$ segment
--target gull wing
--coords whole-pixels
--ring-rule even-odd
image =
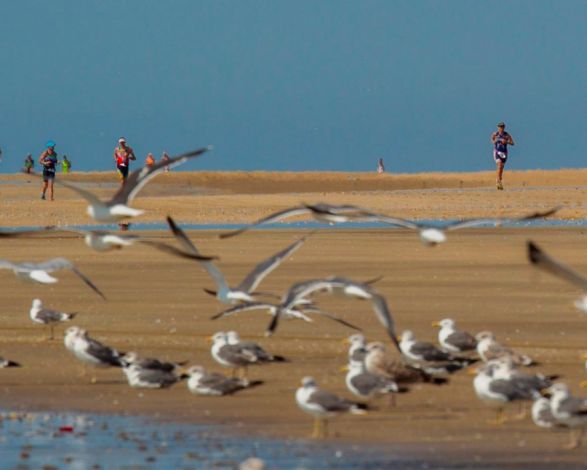
[[[373,294],[371,299],[373,311],[378,319],[385,328],[387,332],[393,343],[399,352],[402,352],[398,341],[397,336],[395,329],[395,323],[393,318],[390,312],[385,298],[378,294]]]
[[[30,278],[38,282],[46,284],[52,283],[56,283],[58,280],[54,277],[50,275],[45,271],[41,270],[32,270],[27,273],[30,277]]]
[[[47,226],[41,228],[26,230],[22,230],[18,229],[16,230],[0,231],[0,238],[6,238],[29,237],[33,237],[37,235],[43,235],[49,232],[57,230],[55,226]]]
[[[70,269],[74,266],[70,261],[64,258],[53,258],[53,259],[43,262],[35,264],[36,263],[26,263],[31,269],[40,270],[51,272],[56,271],[62,269]]]
[[[158,161],[150,167],[146,166],[131,172],[125,183],[115,194],[107,204],[109,206],[120,204],[126,205],[133,200],[136,195],[144,186],[148,181],[158,174],[164,171],[166,167],[172,168],[179,165],[192,158],[200,156],[212,148],[210,147],[205,147],[194,151],[189,152],[173,157],[167,161]]]
[[[568,266],[560,262],[547,254],[532,241],[527,241],[528,257],[531,263],[541,269],[548,272],[553,275],[573,284],[585,291],[587,291],[587,278],[577,272]]]
[[[72,190],[76,192],[89,202],[92,206],[105,206],[105,203],[92,193],[91,192],[81,188],[78,186],[69,182],[61,180],[60,178],[56,178],[55,181],[58,184]]]
[[[187,252],[197,256],[201,256],[199,251],[193,243],[187,236],[184,231],[180,228],[170,216],[167,216],[167,222],[174,236]],[[228,290],[230,289],[224,277],[218,268],[210,261],[198,260],[200,263],[216,283],[219,290]]]
[[[260,309],[269,310],[274,309],[278,306],[270,303],[256,302],[250,302],[248,303],[244,303],[230,308],[224,311],[220,312],[216,314],[211,317],[212,320],[242,312],[254,310],[262,310]]]
[[[373,214],[362,220],[376,222],[382,222],[391,225],[399,226],[400,227],[415,230],[419,230],[423,228],[423,225],[410,220],[396,217],[390,217],[385,215],[377,214]]]
[[[138,239],[137,241],[142,244],[152,247],[164,252],[180,257],[194,260],[203,261],[210,261],[219,258],[214,256],[209,256],[198,254],[185,252],[171,245],[165,243],[152,240]]]
[[[0,269],[13,269],[17,268],[17,265],[9,261],[5,260],[0,260]]]
[[[557,212],[562,207],[559,206],[549,209],[545,211],[532,213],[522,217],[500,218],[489,218],[467,219],[449,224],[444,229],[448,231],[488,224],[500,225],[504,223],[513,222],[518,222],[527,221],[550,216]]]
[[[354,330],[362,332],[363,330],[355,325],[349,322],[334,314],[328,313],[316,308],[311,308],[309,309],[303,309],[303,313],[316,314],[321,315]]]
[[[259,220],[239,229],[232,231],[220,234],[218,237],[222,239],[232,237],[240,234],[247,230],[262,224],[270,223],[287,218],[310,213],[313,211],[305,206],[296,206],[280,211],[276,212]]]
[[[240,284],[237,289],[245,292],[250,293],[257,288],[264,278],[280,265],[284,260],[292,254],[304,244],[307,238],[308,237],[303,237],[269,258],[258,264],[246,277]]]
[[[87,346],[86,353],[96,358],[102,362],[107,363],[113,366],[122,367],[121,359],[117,351],[91,338],[87,338],[88,345]]]
[[[324,390],[319,389],[312,393],[308,399],[308,403],[317,405],[329,412],[347,411],[355,404],[334,394],[334,393]]]
[[[87,277],[82,273],[76,267],[72,265],[70,268],[84,283],[100,296],[103,300],[107,300],[105,296],[95,284]]]
[[[477,340],[470,334],[464,331],[456,330],[450,334],[446,337],[445,342],[452,345],[460,350],[466,350],[475,349],[477,344]]]

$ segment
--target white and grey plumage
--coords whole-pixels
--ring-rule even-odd
[[[150,369],[159,370],[167,372],[177,372],[180,368],[186,364],[186,362],[173,362],[165,361],[155,358],[140,357],[135,351],[130,351],[120,356],[125,365],[136,365],[144,369]]]
[[[342,413],[365,414],[364,405],[342,398],[335,394],[324,390],[319,389],[315,381],[312,377],[304,377],[302,380],[302,386],[297,389],[295,397],[298,405],[303,411],[311,415],[315,418],[314,425],[313,437],[326,437],[328,433],[327,424],[328,418],[334,417]]]
[[[281,316],[286,316],[301,304],[308,302],[308,298],[315,293],[322,292],[332,293],[371,301],[372,308],[376,316],[398,349],[399,345],[395,332],[395,324],[385,299],[379,294],[370,285],[353,281],[339,277],[334,277],[325,279],[314,279],[294,284],[283,297],[280,304],[262,303],[245,304],[242,308],[236,307],[217,314],[212,317],[214,319],[243,311],[262,309],[271,311],[272,319],[266,331],[267,336],[273,334],[277,328]],[[317,311],[315,313],[319,313],[348,327],[359,330],[359,328],[333,315]]]
[[[429,362],[450,361],[455,359],[451,354],[441,350],[431,343],[417,340],[414,334],[411,330],[406,330],[401,334],[400,349],[402,353],[408,360],[418,362]]]
[[[531,374],[518,369],[516,364],[511,356],[502,356],[494,361],[497,366],[494,371],[494,377],[508,380],[515,381],[519,387],[538,392],[545,390],[552,386],[555,380],[559,378],[559,375]]]
[[[334,205],[326,203],[319,203],[315,204],[303,204],[273,213],[257,221],[239,229],[220,234],[220,238],[227,238],[235,236],[260,225],[267,224],[293,217],[304,215],[309,215],[319,222],[336,223],[341,223],[353,220],[360,220],[373,217],[375,214],[367,210],[357,206],[349,205]]]
[[[416,383],[428,383],[436,385],[442,385],[448,383],[448,379],[441,377],[437,377],[427,372],[421,367],[414,365],[406,364],[403,360],[393,357],[387,350],[384,344],[379,342],[372,342],[367,345],[367,354],[364,361],[368,371],[372,373],[389,379],[400,385],[406,385]]]
[[[166,388],[186,378],[188,375],[176,373],[174,369],[170,370],[166,370],[161,368],[144,367],[138,362],[134,363],[124,363],[123,372],[124,372],[130,386],[137,388],[151,388],[153,389]]]
[[[497,342],[493,333],[488,331],[484,331],[477,334],[475,337],[478,342],[477,347],[477,352],[481,359],[485,362],[505,357],[509,357],[516,365],[530,366],[536,364],[533,359],[526,355],[518,353],[511,349],[504,346]]]
[[[445,318],[438,322],[434,322],[432,326],[440,327],[438,338],[439,343],[444,351],[451,353],[459,353],[476,350],[477,345],[477,341],[474,336],[465,331],[457,329],[455,321],[449,318]]]
[[[256,357],[258,363],[271,362],[283,362],[287,360],[282,356],[270,354],[258,344],[250,341],[243,341],[236,331],[228,331],[226,334],[226,340],[229,345],[236,346],[241,350],[251,354]]]
[[[367,370],[366,366],[362,360],[350,360],[348,368],[349,368],[345,378],[345,382],[349,390],[355,395],[363,399],[368,400],[378,395],[384,395],[394,393],[398,393],[400,390],[398,384],[394,381],[383,376],[372,373]]]
[[[349,359],[349,362],[357,361],[358,362],[363,362],[368,352],[366,348],[367,344],[365,337],[361,333],[356,333],[343,340],[343,343],[349,345],[348,355]]]
[[[538,426],[544,428],[551,428],[556,427],[563,426],[553,415],[552,413],[550,401],[548,398],[542,397],[534,401],[531,411],[532,421]]]
[[[89,191],[83,189],[76,185],[60,179],[55,179],[57,183],[76,192],[89,202],[87,212],[89,216],[100,222],[109,223],[114,223],[131,217],[135,217],[144,213],[144,211],[135,209],[128,206],[128,205],[145,185],[150,180],[158,174],[165,171],[165,167],[174,167],[183,163],[189,159],[197,157],[204,153],[212,147],[206,147],[176,156],[167,161],[162,160],[155,163],[151,166],[146,166],[130,173],[125,183],[114,195],[109,201],[103,201]]]
[[[477,368],[477,374],[473,381],[473,385],[475,392],[479,399],[488,404],[497,408],[497,417],[495,423],[501,425],[504,421],[503,410],[506,405],[515,402],[540,398],[540,393],[522,386],[515,381],[502,378],[496,378],[495,373],[500,366],[497,361],[490,361]]]
[[[301,247],[305,242],[308,237],[303,237],[255,266],[237,287],[231,288],[220,270],[216,267],[212,261],[198,260],[216,284],[217,288],[216,291],[204,289],[208,294],[216,296],[219,301],[229,304],[233,304],[245,301],[254,302],[255,290],[264,279],[286,259]],[[176,224],[172,218],[168,216],[167,221],[170,228],[176,238],[187,252],[198,256],[200,252],[180,227]]]
[[[12,269],[15,275],[19,278],[40,283],[47,284],[55,283],[59,280],[48,274],[63,269],[69,269],[81,279],[85,282],[84,283],[105,300],[105,296],[90,279],[86,276],[71,262],[64,258],[55,258],[44,262],[38,263],[25,262],[23,263],[14,263],[4,260],[0,260],[0,269]]]
[[[249,366],[263,363],[255,354],[248,350],[242,348],[237,345],[232,345],[228,343],[228,338],[226,332],[217,332],[211,338],[213,343],[211,349],[211,354],[214,360],[224,367],[228,367],[232,369],[234,376],[239,370],[243,370],[243,378],[247,381],[247,371]]]
[[[555,383],[549,390],[552,394],[550,401],[552,414],[560,423],[571,428],[570,436],[571,440],[567,447],[573,449],[580,446],[585,427],[587,427],[587,399],[573,396],[566,384],[560,383]]]
[[[36,323],[50,326],[50,335],[49,339],[54,339],[54,325],[66,321],[71,321],[77,314],[77,312],[72,312],[68,313],[44,308],[41,299],[34,299],[29,313],[31,320]]]
[[[570,267],[547,254],[537,245],[533,241],[528,241],[527,245],[529,261],[535,266],[580,288],[585,294],[574,303],[575,307],[585,313],[587,313],[587,278]]]
[[[7,359],[0,357],[0,368],[9,368],[22,367],[20,363]]]
[[[201,395],[214,396],[223,396],[232,394],[255,385],[259,385],[263,382],[258,381],[250,383],[246,380],[232,377],[230,378],[218,373],[209,373],[201,366],[193,366],[188,369],[187,373],[189,377],[187,384],[188,389],[193,393]]]
[[[447,223],[441,226],[436,226],[396,217],[389,217],[378,214],[373,216],[374,221],[382,222],[400,227],[417,231],[422,242],[428,246],[434,246],[447,240],[446,232],[483,225],[500,225],[506,223],[522,222],[550,216],[559,210],[559,207],[542,212],[538,212],[519,217],[485,218],[467,219],[459,221]]]
[[[67,349],[71,351],[79,360],[86,364],[101,368],[114,367],[123,367],[124,363],[121,357],[122,355],[116,349],[109,347],[90,337],[87,331],[78,327],[73,326],[68,328],[65,333],[64,343]]]

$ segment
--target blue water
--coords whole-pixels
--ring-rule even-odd
[[[297,222],[268,224],[257,226],[254,230],[312,229],[348,230],[357,229],[372,229],[405,230],[401,228],[378,222],[351,222],[332,224],[311,221],[301,221]],[[508,223],[503,223],[500,227],[517,228],[544,227],[587,227],[587,219],[538,219],[529,221]],[[236,224],[231,223],[196,224],[179,224],[183,230],[235,230],[247,224],[243,223]],[[131,223],[130,229],[134,231],[163,230],[168,230],[167,223]],[[67,227],[85,230],[119,230],[118,224],[104,224],[102,225],[76,225]],[[419,223],[442,227],[457,220],[445,220],[432,219],[428,220],[418,220]],[[32,230],[42,228],[36,226],[0,228],[3,231]],[[482,226],[492,228],[492,223]]]
[[[147,468],[182,469],[202,468],[235,469],[239,463],[252,456],[262,458],[270,469],[307,469],[330,468],[343,469],[366,468],[382,468],[401,469],[421,467],[414,460],[402,459],[392,454],[391,450],[343,443],[269,439],[226,434],[227,427],[178,424],[148,420],[144,418],[70,413],[3,413],[0,422],[0,468],[38,469],[42,468],[79,469]],[[59,429],[66,426],[72,429]]]

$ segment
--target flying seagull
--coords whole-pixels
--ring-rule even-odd
[[[29,313],[30,317],[33,322],[45,325],[49,325],[50,329],[50,334],[49,339],[54,340],[54,324],[72,320],[77,314],[76,312],[66,313],[44,308],[41,299],[34,299]]]
[[[367,218],[375,216],[375,214],[365,209],[351,205],[335,205],[324,203],[319,203],[315,204],[303,204],[285,209],[271,214],[253,223],[236,230],[220,234],[220,238],[227,238],[235,236],[260,225],[272,223],[281,220],[302,215],[310,215],[319,222],[340,223]]]
[[[145,185],[148,181],[158,174],[165,171],[166,167],[174,167],[183,163],[189,159],[197,157],[211,149],[211,147],[207,147],[189,152],[173,157],[167,161],[159,161],[150,166],[146,166],[131,172],[124,184],[114,195],[109,201],[102,201],[92,193],[73,184],[59,179],[56,180],[57,183],[76,192],[89,202],[87,212],[89,216],[100,222],[109,223],[114,223],[129,218],[138,216],[144,213],[144,211],[135,209],[128,206],[128,205]]]
[[[307,236],[296,241],[282,250],[258,264],[245,278],[237,287],[231,288],[228,284],[225,278],[218,268],[209,260],[198,260],[215,282],[217,286],[217,291],[204,289],[205,292],[216,297],[220,302],[228,304],[233,304],[245,301],[250,302],[254,301],[255,290],[262,281],[287,258],[297,250],[305,243]],[[167,221],[171,230],[185,251],[195,256],[199,256],[199,252],[196,247],[172,218],[168,216]]]
[[[550,216],[558,211],[558,207],[542,212],[537,212],[519,217],[487,218],[468,219],[447,223],[441,226],[437,226],[395,217],[390,217],[379,214],[374,214],[371,218],[371,220],[385,223],[412,230],[417,231],[422,242],[428,246],[434,246],[447,240],[447,232],[465,228],[474,227],[482,225],[501,225],[505,223],[523,222]],[[370,220],[367,216],[365,220]]]
[[[82,273],[77,269],[75,265],[65,258],[56,258],[40,263],[14,263],[4,260],[0,260],[0,269],[12,269],[15,275],[19,278],[45,284],[55,283],[59,280],[49,274],[49,273],[63,269],[69,269],[79,277],[93,290],[106,301],[104,294]]]
[[[528,241],[527,245],[529,261],[535,266],[578,287],[584,291],[585,295],[574,303],[575,307],[585,313],[587,313],[587,278],[570,267],[547,254],[537,245],[533,241]]]
[[[40,229],[9,231],[0,232],[0,238],[11,238],[42,235],[49,233],[61,232],[70,233],[83,236],[87,246],[95,251],[102,252],[120,249],[138,243],[150,246],[164,252],[181,257],[186,258],[204,261],[210,261],[218,258],[213,256],[208,256],[197,253],[189,252],[185,252],[173,246],[166,243],[146,238],[139,235],[101,230],[86,230],[63,226],[51,226]]]

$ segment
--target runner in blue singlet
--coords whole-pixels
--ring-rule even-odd
[[[59,162],[57,158],[57,154],[54,149],[56,144],[51,140],[46,143],[46,150],[40,155],[39,162],[43,170],[43,186],[41,199],[45,200],[46,188],[49,187],[50,189],[51,200],[54,200],[54,183],[56,166]]]
[[[497,124],[498,130],[491,135],[491,141],[494,145],[493,154],[494,160],[496,164],[496,185],[498,190],[503,190],[502,176],[504,167],[508,157],[508,145],[515,145],[513,139],[510,134],[505,131],[505,123],[501,122]]]

